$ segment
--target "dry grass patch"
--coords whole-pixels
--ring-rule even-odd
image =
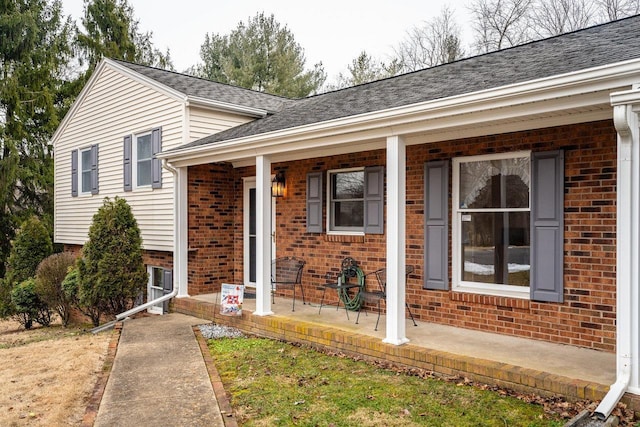
[[[111,333],[93,334],[84,332],[83,327],[74,327],[64,328],[58,324],[45,328],[35,328],[26,332],[16,321],[0,321],[0,401],[0,418],[4,426],[48,426],[79,425],[106,355]]]

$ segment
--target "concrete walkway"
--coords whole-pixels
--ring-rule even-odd
[[[200,349],[191,326],[208,322],[207,321],[178,313],[168,315],[147,317],[125,321],[115,359],[96,418],[95,426],[213,426],[225,426]]]

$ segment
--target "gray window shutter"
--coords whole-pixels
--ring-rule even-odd
[[[564,261],[563,257],[564,223],[564,151],[547,152],[533,153],[532,158],[532,176],[531,187],[532,195],[531,218],[531,277],[530,296],[533,301],[563,302],[563,269]]]
[[[364,232],[368,234],[384,234],[384,167],[366,167],[364,173],[364,184],[365,188],[364,201]]]
[[[156,158],[155,155],[161,152],[161,143],[162,135],[161,128],[157,128],[152,130],[151,136],[152,152],[153,156],[152,161],[152,188],[162,188],[162,167],[161,160]]]
[[[124,137],[123,152],[124,150],[123,163],[123,171],[124,191],[132,191],[132,135],[128,135]]]
[[[71,193],[72,197],[78,197],[78,150],[73,150],[71,153]]]
[[[173,289],[173,271],[164,269],[163,272],[163,295],[170,294]],[[169,301],[163,301],[163,309],[164,313],[168,313],[169,309]]]
[[[307,211],[307,232],[312,233],[322,233],[323,231],[322,214],[323,192],[322,182],[323,172],[315,172],[307,174],[307,199],[306,203]]]
[[[91,194],[98,194],[99,190],[98,163],[98,145],[92,145],[91,148]]]
[[[448,247],[449,243],[448,234],[449,174],[449,166],[448,161],[434,161],[425,163],[424,171],[425,205],[424,209],[425,237],[424,266],[425,270],[424,279],[424,285],[425,289],[448,290]]]

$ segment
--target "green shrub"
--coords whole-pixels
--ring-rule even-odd
[[[13,286],[35,276],[36,270],[40,262],[52,253],[53,249],[51,239],[49,233],[44,225],[36,217],[32,217],[23,223],[14,241],[9,258],[7,263],[8,267],[7,277]]]
[[[90,318],[94,325],[98,325],[102,313],[100,304],[87,304],[87,299],[83,297],[84,304],[81,302],[78,277],[79,275],[78,268],[74,265],[70,270],[62,282],[62,289],[71,306],[78,308],[81,313]]]
[[[84,311],[90,309],[96,312],[114,315],[132,308],[138,295],[145,289],[148,277],[142,257],[142,241],[139,228],[130,207],[124,199],[116,197],[113,201],[106,197],[103,205],[94,216],[89,232],[89,238],[83,249],[83,257],[78,260],[78,300]],[[95,326],[99,325],[96,319],[92,317]]]
[[[70,318],[71,300],[63,290],[62,283],[70,269],[75,264],[76,256],[68,252],[63,252],[51,255],[43,260],[39,265],[36,272],[36,291],[40,299],[57,312],[61,319],[63,326],[67,326]]]
[[[15,308],[11,300],[11,288],[12,290],[11,282],[7,279],[0,278],[0,319],[7,318],[15,314]]]
[[[41,300],[36,292],[36,284],[34,279],[28,279],[13,287],[11,294],[11,300],[15,307],[15,315],[17,319],[26,329],[30,329],[34,321],[44,326],[49,326],[52,312],[46,304]]]

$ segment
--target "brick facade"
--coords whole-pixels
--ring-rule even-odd
[[[610,121],[550,128],[407,147],[406,263],[417,267],[406,283],[407,300],[415,316],[424,321],[574,345],[614,352],[615,348],[616,182],[616,134]],[[450,160],[456,157],[527,150],[544,151],[565,149],[565,196],[564,303],[542,303],[526,300],[447,291],[423,290],[424,210],[424,162],[435,160]],[[277,256],[293,255],[304,258],[307,262],[303,279],[307,299],[318,302],[327,271],[337,272],[343,258],[349,256],[356,259],[366,274],[386,265],[386,235],[338,236],[306,232],[306,175],[310,172],[344,168],[385,165],[385,150],[303,160],[273,165],[272,171],[285,170],[287,190],[286,197],[277,199],[276,218]],[[189,294],[212,292],[224,281],[243,282],[243,216],[242,177],[255,176],[254,167],[234,169],[224,164],[189,168],[189,244]],[[366,280],[373,285],[375,278],[370,275]]]
[[[223,282],[234,283],[234,267],[237,263],[234,259],[234,237],[233,230],[237,227],[234,215],[234,202],[238,196],[241,200],[242,183],[235,179],[237,175],[231,165],[213,164],[189,167],[188,174],[188,292],[192,295],[217,292]]]
[[[144,264],[156,267],[160,267],[166,269],[173,269],[173,255],[171,252],[159,251],[147,250],[143,250],[143,260]],[[64,244],[64,252],[70,252],[77,256],[80,256],[82,249],[82,245],[74,245]]]

